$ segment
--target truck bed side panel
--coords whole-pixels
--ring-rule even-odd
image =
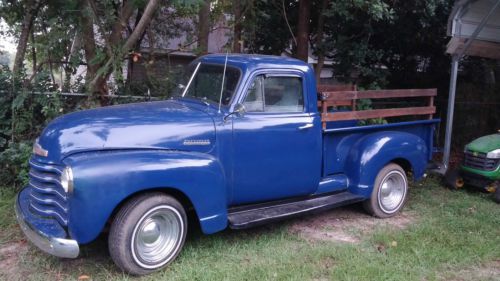
[[[349,177],[349,190],[364,196],[370,194],[374,178],[380,168],[395,159],[403,159],[411,164],[415,179],[419,179],[423,174],[428,161],[431,160],[432,154],[434,124],[440,120],[423,120],[425,121],[404,122],[392,124],[328,129],[323,132],[323,150],[324,154],[323,163],[323,176],[344,173]]]

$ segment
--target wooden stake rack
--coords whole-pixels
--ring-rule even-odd
[[[434,98],[437,94],[437,89],[407,89],[403,90],[400,89],[396,90],[373,90],[363,91],[351,90],[329,91],[318,92],[318,104],[321,114],[323,129],[326,129],[326,122],[335,121],[368,119],[404,116],[427,115],[427,119],[432,119],[436,109],[434,105]],[[427,98],[427,106],[396,108],[375,109],[358,111],[356,108],[356,100],[363,99],[418,98]],[[339,107],[340,106],[350,107],[352,111],[329,112],[330,109]]]

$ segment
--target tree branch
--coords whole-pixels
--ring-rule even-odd
[[[121,49],[122,54],[128,53],[134,46],[146,28],[150,23],[155,12],[156,12],[159,2],[159,0],[150,0],[147,5],[141,18],[130,35]],[[110,37],[110,41],[116,44],[119,39],[118,35],[122,36],[121,35],[121,28],[125,27],[127,23],[122,24],[122,19],[127,19],[131,16],[133,11],[133,7],[128,0],[123,7],[120,19],[115,23],[113,31]],[[95,89],[99,81],[103,79],[107,80],[112,71],[111,67],[114,60],[114,56],[110,56],[102,68],[104,68],[103,74],[95,76],[91,82],[90,85],[92,89]],[[120,32],[117,32],[119,25]],[[113,38],[113,34],[117,36]]]
[[[296,47],[297,45],[297,41],[295,36],[289,23],[286,12],[284,0],[282,0],[282,6],[283,14],[285,21],[290,33],[295,44]]]

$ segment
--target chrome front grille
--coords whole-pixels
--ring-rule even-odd
[[[492,171],[496,169],[499,165],[500,163],[500,159],[493,159],[487,158],[485,153],[473,152],[469,151],[465,151],[464,156],[464,166],[476,169],[487,171]]]
[[[41,217],[53,219],[57,220],[61,225],[66,226],[68,222],[67,219],[68,206],[67,197],[60,183],[60,178],[63,168],[59,166],[44,164],[30,160],[29,185],[31,187],[30,198],[30,209],[32,213]]]

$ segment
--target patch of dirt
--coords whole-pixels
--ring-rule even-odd
[[[363,237],[372,232],[377,228],[381,228],[403,229],[414,222],[417,218],[413,214],[406,212],[401,213],[389,219],[381,219],[373,217],[367,214],[360,208],[356,206],[347,207],[336,209],[323,213],[306,217],[295,222],[290,226],[289,231],[309,241],[332,241],[344,243],[359,243]]]
[[[464,269],[456,270],[452,271],[451,276],[441,277],[441,280],[453,281],[457,281],[478,280],[489,281],[500,280],[500,260],[497,260],[484,264],[482,266],[478,266]]]
[[[8,278],[4,280],[15,280],[13,277],[18,276],[20,270],[18,265],[19,263],[19,257],[28,250],[28,246],[26,241],[22,240],[22,241],[7,243],[1,246],[0,247],[0,275]]]

